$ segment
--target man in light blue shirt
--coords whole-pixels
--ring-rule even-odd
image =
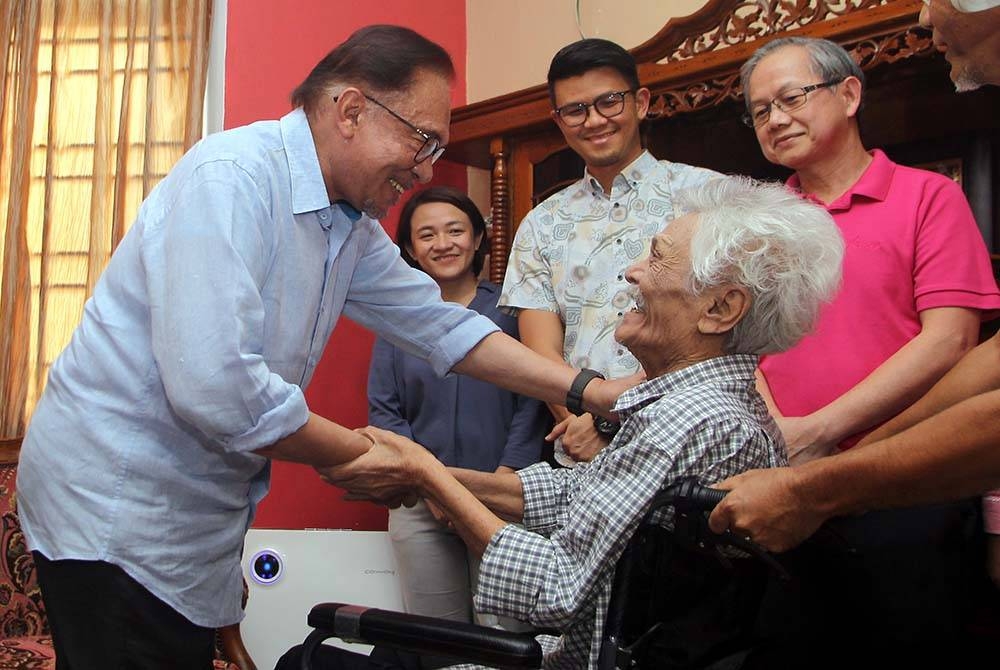
[[[213,629],[240,620],[240,557],[244,535],[269,484],[269,457],[328,467],[368,451],[369,439],[310,412],[302,394],[341,313],[430,362],[439,374],[461,371],[549,401],[564,401],[575,371],[543,359],[502,334],[490,320],[441,301],[438,288],[427,276],[407,266],[377,221],[409,187],[427,182],[447,140],[453,66],[445,50],[406,28],[374,26],[360,30],[324,58],[291,96],[295,109],[280,120],[261,122],[208,137],[186,154],[142,204],[134,225],[113,256],[68,347],[55,362],[24,441],[17,479],[21,520],[35,559],[60,663],[73,668],[210,668]],[[585,386],[584,405],[605,413],[626,384],[599,381]]]

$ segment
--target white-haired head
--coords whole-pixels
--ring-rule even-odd
[[[742,176],[714,180],[680,194],[679,203],[686,212],[698,214],[698,223],[691,242],[691,269],[689,290],[696,295],[713,286],[735,284],[748,288],[752,302],[747,313],[728,335],[725,345],[726,352],[762,354],[779,352],[790,348],[812,329],[818,318],[822,305],[833,297],[839,288],[844,245],[841,235],[828,212],[779,184],[758,182]]]

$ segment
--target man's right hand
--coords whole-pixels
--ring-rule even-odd
[[[713,487],[730,491],[709,516],[709,525],[714,532],[721,533],[728,529],[735,534],[749,538],[772,552],[781,552],[793,548],[812,535],[827,518],[824,514],[813,509],[807,500],[798,493],[797,480],[799,475],[796,469],[784,467],[772,469],[751,470],[718,483]]]
[[[589,462],[605,447],[609,444],[610,439],[597,431],[594,425],[594,419],[591,414],[587,413],[570,420],[562,437],[562,449],[576,462]]]

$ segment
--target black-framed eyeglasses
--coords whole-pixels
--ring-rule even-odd
[[[441,157],[446,148],[442,146],[439,138],[424,131],[411,122],[400,115],[378,100],[367,94],[361,93],[365,98],[382,108],[392,116],[407,126],[415,133],[423,139],[423,144],[416,152],[414,156],[414,163],[419,164],[429,159],[432,165]],[[332,98],[336,102],[339,96],[336,96]]]
[[[756,128],[769,121],[773,106],[784,112],[792,111],[805,105],[810,92],[839,84],[844,79],[836,79],[790,89],[785,91],[767,103],[761,103],[753,106],[742,117],[743,122],[750,127]]]
[[[585,123],[589,115],[589,111],[591,107],[600,115],[605,118],[612,118],[621,114],[624,109],[625,97],[629,94],[634,94],[635,90],[626,90],[605,93],[597,97],[590,103],[570,103],[554,109],[555,113],[564,124],[569,127],[576,127]]]

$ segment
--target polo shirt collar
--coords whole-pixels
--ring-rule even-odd
[[[833,211],[849,209],[855,197],[861,197],[869,200],[884,201],[888,196],[896,166],[881,150],[875,149],[872,153],[872,161],[853,186],[837,199],[825,205],[828,210]],[[798,191],[802,190],[798,174],[793,174],[786,182],[788,186]]]
[[[297,108],[280,119],[280,129],[290,176],[292,214],[298,214],[321,210],[329,207],[330,203],[307,116],[302,108]]]

